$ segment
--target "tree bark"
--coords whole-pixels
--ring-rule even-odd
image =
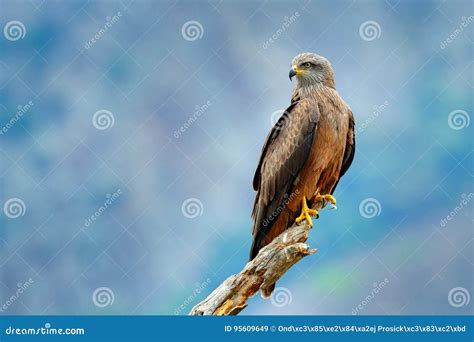
[[[247,300],[255,294],[260,289],[266,288],[274,283],[291,267],[306,256],[314,253],[317,249],[311,249],[306,243],[311,227],[304,220],[302,223],[294,225],[283,232],[268,245],[261,249],[258,254],[252,261],[248,262],[241,272],[230,276],[213,291],[205,300],[194,306],[189,315],[235,315],[242,311],[247,305]]]

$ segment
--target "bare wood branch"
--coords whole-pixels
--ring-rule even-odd
[[[268,245],[260,250],[258,254],[252,261],[248,262],[241,272],[230,276],[222,283],[204,300],[198,304],[191,310],[190,315],[236,315],[247,306],[246,302],[251,297],[260,289],[263,289],[273,284],[291,267],[306,256],[314,253],[316,249],[312,249],[305,243],[311,228],[304,220],[303,223],[294,225],[285,231],[276,238]]]

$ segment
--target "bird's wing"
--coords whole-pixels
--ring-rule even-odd
[[[355,148],[355,124],[353,115],[351,111],[349,113],[349,124],[346,139],[346,144],[343,157],[341,168],[337,182],[334,185],[330,193],[334,193],[335,190],[341,178],[347,171],[351,165],[354,158],[356,146]]]
[[[290,106],[283,114],[267,136],[253,181],[253,187],[257,192],[252,213],[253,225],[254,246],[258,253],[260,242],[255,240],[263,239],[268,232],[278,216],[278,209],[291,194],[294,185],[294,181],[308,158],[314,140],[319,114],[318,104],[314,101],[295,98]],[[265,225],[263,220],[267,220]]]
[[[351,165],[354,158],[355,150],[355,133],[354,129],[355,125],[354,118],[352,112],[350,112],[349,119],[349,124],[346,141],[346,146],[344,152],[343,160],[340,173],[339,178],[344,175]]]

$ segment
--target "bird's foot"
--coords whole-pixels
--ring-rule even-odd
[[[331,209],[337,209],[336,202],[336,200],[332,195],[328,194],[322,195],[318,194],[316,198],[316,201],[322,201],[324,205],[324,201],[330,202],[331,204]]]
[[[299,223],[305,219],[311,228],[313,225],[311,216],[313,216],[317,218],[319,217],[318,212],[317,210],[311,209],[308,206],[306,201],[306,197],[303,197],[302,202],[302,207],[300,216],[296,218],[295,223]]]

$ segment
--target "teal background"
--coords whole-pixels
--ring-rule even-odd
[[[357,127],[357,150],[354,163],[337,188],[338,211],[323,210],[308,242],[319,251],[292,268],[278,284],[281,297],[265,301],[256,296],[243,314],[352,314],[360,304],[357,314],[472,314],[472,302],[467,300],[473,291],[472,124],[454,130],[448,119],[451,112],[462,109],[465,123],[473,112],[473,90],[473,1],[112,1],[0,1],[0,22],[2,29],[9,21],[19,20],[27,30],[23,39],[12,41],[0,34],[0,125],[5,128],[20,107],[32,101],[34,105],[0,137],[0,202],[2,209],[10,198],[20,198],[24,204],[23,215],[13,219],[0,210],[0,304],[11,302],[1,314],[185,314],[228,276],[239,271],[247,260],[251,237],[252,179],[262,144],[276,114],[288,105],[292,88],[288,75],[291,59],[300,52],[311,51],[327,57],[333,64],[338,92],[353,109]],[[102,109],[112,112],[114,125],[102,131],[93,127],[93,114]],[[200,22],[202,37],[192,41],[184,39],[181,27],[190,20]],[[378,22],[380,36],[365,41],[358,30],[367,21]],[[361,216],[360,204],[370,197],[380,203],[373,218]],[[103,307],[94,304],[93,291],[106,286],[113,295]],[[121,17],[88,49],[84,45],[120,11]],[[182,205],[188,198],[197,198],[197,217],[183,216]],[[85,223],[118,189],[121,193],[89,226]],[[450,290],[463,287],[462,306],[451,305]],[[464,21],[469,23],[450,43],[444,43]],[[16,297],[18,286],[32,278],[32,285]],[[208,104],[198,116],[195,109]],[[453,211],[452,220],[442,222]],[[293,15],[296,19],[282,29]]]

